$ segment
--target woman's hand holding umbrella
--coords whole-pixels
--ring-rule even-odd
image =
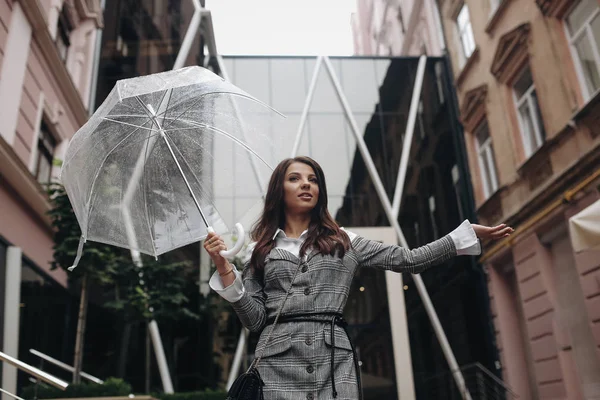
[[[227,247],[222,238],[214,232],[210,232],[204,242],[204,248],[210,256],[215,265],[220,276],[223,284],[226,287],[232,284],[236,278],[233,272],[233,266],[228,262],[227,258],[223,257],[222,253],[227,251]]]

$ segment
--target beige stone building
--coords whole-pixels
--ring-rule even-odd
[[[522,399],[585,399],[600,398],[600,251],[573,252],[568,219],[600,198],[600,1],[593,0],[438,0],[455,80],[479,219],[484,224],[508,223],[517,229],[511,238],[494,244],[485,243],[481,261],[486,268],[502,376]]]

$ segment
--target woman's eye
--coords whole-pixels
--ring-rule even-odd
[[[317,183],[317,179],[316,178],[312,178],[311,180],[310,178],[310,182]]]
[[[299,179],[296,177],[290,177],[289,180],[291,181],[295,181]]]

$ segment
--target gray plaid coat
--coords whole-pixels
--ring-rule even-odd
[[[398,272],[418,273],[434,265],[439,264],[456,255],[456,247],[449,235],[422,247],[411,250],[358,237],[353,238],[351,248],[342,258],[311,252],[303,261],[290,252],[277,248],[273,249],[267,257],[264,271],[258,272],[246,265],[243,272],[244,294],[240,300],[231,304],[243,324],[253,332],[261,332],[255,356],[263,356],[258,369],[265,383],[264,390],[265,400],[308,400],[333,398],[331,380],[331,324],[318,322],[297,322],[278,323],[269,342],[264,345],[272,325],[264,329],[268,318],[274,318],[284,298],[296,270],[300,268],[282,312],[282,316],[303,313],[342,313],[346,303],[353,278],[359,267],[371,267]],[[334,378],[339,400],[359,399],[358,388],[351,344],[343,328],[335,326],[335,353]]]

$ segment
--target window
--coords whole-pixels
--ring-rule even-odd
[[[70,34],[73,29],[67,14],[67,10],[64,5],[59,16],[57,31],[56,44],[60,55],[62,60],[66,61],[70,44]]]
[[[489,129],[487,122],[483,122],[477,129],[475,133],[477,148],[477,152],[479,163],[484,194],[485,198],[489,198],[498,188],[498,182],[496,174],[496,168],[491,137],[490,138]]]
[[[526,157],[530,156],[543,144],[545,133],[537,96],[530,69],[528,67],[517,80],[513,87],[516,104],[518,118]]]
[[[464,4],[459,12],[456,20],[458,29],[458,32],[464,55],[465,59],[468,59],[475,50],[475,44],[470,18],[468,8],[466,4]]]
[[[464,220],[465,218],[463,208],[463,203],[461,194],[462,192],[460,185],[460,173],[457,165],[454,165],[451,170],[453,185],[456,198],[459,215],[459,220]]]
[[[38,145],[38,152],[33,171],[36,179],[43,184],[50,182],[52,168],[55,149],[56,145],[56,141],[50,132],[46,123],[42,121],[39,134]]]
[[[398,7],[398,12],[397,16],[402,34],[405,34],[406,32],[403,15],[402,11],[402,7]]]
[[[429,210],[430,220],[433,232],[433,239],[435,240],[439,238],[438,227],[436,222],[436,218],[435,214],[436,210],[436,203],[435,198],[434,196],[430,196],[428,200],[429,200]]]
[[[600,7],[597,0],[580,0],[573,10],[569,13],[565,19],[568,38],[574,55],[576,67],[582,83],[584,99],[588,100],[600,87]]]
[[[422,99],[419,103],[417,111],[417,115],[419,134],[419,140],[422,141],[424,140],[426,135],[424,119],[424,109]]]
[[[445,99],[444,98],[444,89],[443,87],[444,83],[443,78],[444,80],[443,69],[443,65],[440,61],[434,65],[436,80],[436,85],[439,104],[444,104]]]

